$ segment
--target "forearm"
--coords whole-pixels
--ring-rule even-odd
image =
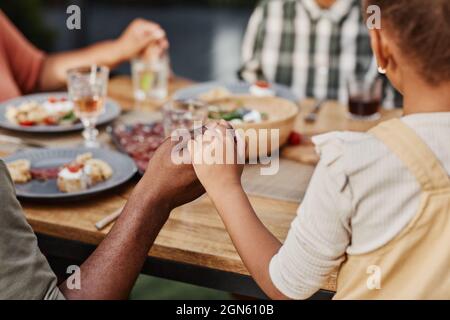
[[[255,213],[245,193],[240,185],[232,188],[227,188],[226,192],[208,192],[221,216],[229,234],[236,248],[244,263],[254,279],[266,294],[273,299],[287,299],[272,283],[269,273],[269,265],[272,258],[279,250],[281,246],[280,241],[264,226]]]
[[[45,60],[42,67],[39,80],[39,89],[45,91],[58,89],[64,86],[66,82],[66,74],[69,69],[95,64],[107,66],[112,68],[119,64],[125,60],[119,48],[116,40],[110,40],[95,44],[85,48],[81,49],[48,55]]]
[[[132,288],[146,258],[149,250],[157,235],[167,219],[169,214],[169,209],[159,204],[152,196],[152,191],[145,188],[141,185],[137,186],[126,205],[121,215],[108,235],[101,243],[95,251],[81,266],[81,290],[69,290],[64,282],[60,288],[67,299],[127,299]]]

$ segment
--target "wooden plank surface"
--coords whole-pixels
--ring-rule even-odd
[[[113,79],[109,84],[108,89],[108,94],[121,104],[121,106],[124,111],[128,111],[136,109],[136,108],[152,110],[154,111],[160,109],[166,100],[158,101],[152,101],[145,103],[136,103],[133,97],[131,79],[127,76],[118,76]],[[168,90],[169,96],[179,89],[194,84],[192,81],[184,78],[178,77],[173,76],[170,81]]]
[[[221,220],[208,197],[204,196],[199,200],[174,210],[149,253],[150,256],[247,275],[249,274],[234,248]],[[100,232],[95,229],[95,223],[124,205],[137,179],[124,186],[99,197],[81,202],[67,204],[61,203],[46,204],[27,202],[22,203],[28,220],[36,232],[59,238],[84,242],[90,244],[98,244],[105,236],[111,227]],[[302,119],[311,107],[312,101],[306,101],[303,105],[295,129],[306,134],[314,134],[334,130],[348,129],[361,131],[366,130],[375,123],[354,122],[347,119],[345,113],[345,107],[329,102],[321,111],[318,122],[313,125],[305,125]],[[256,197],[251,197],[251,202],[262,222],[283,242],[296,213],[299,204]],[[128,112],[121,116],[121,120],[133,119],[138,112],[147,111],[149,119],[158,115],[153,112],[161,107],[161,102],[143,106],[135,106],[132,99],[130,78],[120,77],[112,80],[109,88],[110,96],[120,102]],[[81,142],[80,133],[55,136],[33,136],[13,133],[0,130],[0,132],[35,140],[52,147],[61,146],[71,147]],[[305,154],[311,154],[311,146],[283,148],[282,156],[301,161]],[[175,79],[171,84],[170,91],[190,84],[189,80]],[[323,289],[335,291],[335,275],[333,275]],[[387,117],[398,116],[398,111],[384,113]],[[108,144],[108,136],[102,131],[101,140]]]
[[[388,110],[384,109],[380,111],[381,117],[375,121],[358,121],[350,119],[347,113],[347,107],[334,101],[329,101],[324,104],[319,112],[317,121],[311,124],[304,121],[305,116],[311,111],[315,103],[315,100],[305,100],[300,103],[300,111],[295,124],[294,130],[300,133],[306,137],[310,137],[316,135],[332,131],[341,131],[346,130],[363,132],[368,130],[380,122],[396,117],[402,116],[402,109],[396,109]],[[282,148],[281,157],[309,164],[315,164],[319,159],[315,152],[313,144],[304,144],[297,146],[289,146]]]

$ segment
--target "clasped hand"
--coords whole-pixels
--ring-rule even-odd
[[[185,149],[180,151],[188,152],[191,161],[176,164],[172,159],[172,152],[180,143],[168,137],[157,150],[149,163],[145,174],[140,183],[147,190],[153,194],[154,199],[159,206],[169,213],[173,209],[179,206],[192,201],[204,194],[205,190],[209,193],[213,193],[226,190],[234,186],[239,185],[243,169],[243,164],[238,164],[239,153],[236,147],[240,139],[229,124],[225,120],[218,123],[213,122],[206,125],[206,130],[189,141]],[[229,157],[231,150],[233,157]],[[210,156],[215,157],[212,162]]]

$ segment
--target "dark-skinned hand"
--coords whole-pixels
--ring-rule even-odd
[[[150,187],[148,189],[155,193],[155,197],[157,197],[157,202],[163,207],[170,211],[175,208],[196,199],[206,192],[196,175],[192,164],[175,164],[172,158],[172,151],[179,145],[178,141],[172,141],[168,137],[156,151],[149,163],[145,174],[140,183]],[[186,149],[182,151],[185,152],[189,160],[189,154]]]

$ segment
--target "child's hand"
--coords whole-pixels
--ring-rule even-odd
[[[213,194],[227,190],[228,187],[240,186],[243,167],[243,160],[245,160],[245,154],[239,158],[238,153],[237,142],[241,141],[232,128],[226,121],[222,120],[218,123],[212,123],[208,125],[206,130],[203,135],[198,135],[195,140],[191,140],[188,147],[196,174],[208,193]],[[240,164],[238,164],[238,159],[241,159]]]

